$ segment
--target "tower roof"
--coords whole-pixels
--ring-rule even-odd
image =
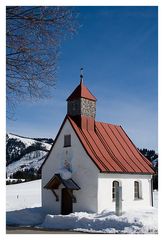
[[[80,83],[72,93],[67,99],[67,101],[70,100],[72,100],[80,98],[84,98],[94,101],[96,101],[96,99],[94,95],[90,92],[86,86],[84,86],[83,82],[81,79]]]

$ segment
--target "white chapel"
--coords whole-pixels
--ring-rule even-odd
[[[150,161],[142,155],[121,126],[103,122],[96,121],[96,98],[83,83],[83,75],[81,74],[80,78],[80,83],[70,95],[67,99],[67,112],[55,139],[51,149],[41,167],[42,175],[42,205],[49,213],[58,214],[68,214],[72,212],[77,212],[81,211],[90,212],[100,212],[105,209],[115,211],[116,186],[122,186],[122,206],[123,210],[127,208],[139,208],[152,206],[153,202],[152,195],[152,176],[154,172]]]

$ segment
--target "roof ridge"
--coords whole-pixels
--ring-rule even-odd
[[[122,125],[116,124],[105,122],[99,121],[95,121],[96,123],[100,123],[109,125],[116,126],[120,127]]]

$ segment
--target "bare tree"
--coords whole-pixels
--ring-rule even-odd
[[[11,6],[6,8],[6,78],[7,100],[7,104],[9,112],[10,113],[12,107],[17,100],[31,98],[43,98],[48,96],[52,87],[54,87],[56,80],[57,63],[61,41],[68,36],[72,36],[75,32],[77,28],[77,15],[71,7],[45,7],[33,6],[31,7]]]

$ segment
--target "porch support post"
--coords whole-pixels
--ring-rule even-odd
[[[56,201],[59,201],[59,197],[56,193],[54,189],[51,189],[51,190],[54,195],[56,199]]]

